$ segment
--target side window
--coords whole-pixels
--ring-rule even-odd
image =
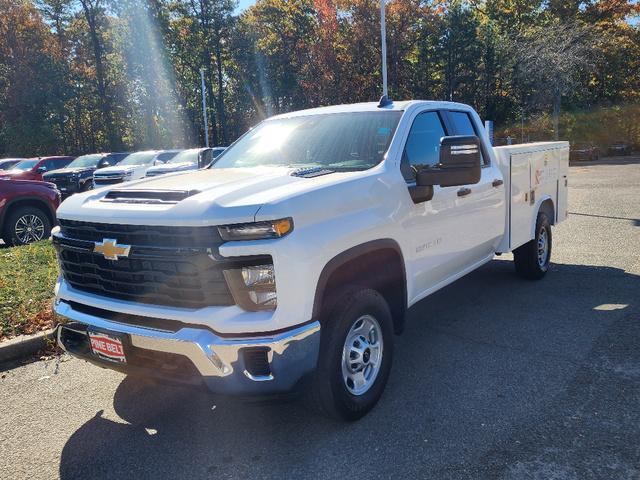
[[[46,169],[46,171],[50,171],[58,169],[64,168],[68,162],[66,163],[61,159],[55,160],[57,159],[48,159],[43,162],[41,166],[44,166]]]
[[[107,157],[109,162],[111,166],[115,165],[129,155],[128,153],[119,153],[115,154],[112,154]]]
[[[439,155],[440,139],[446,135],[438,113],[434,111],[421,113],[417,116],[412,124],[402,157],[401,164],[401,172],[406,180],[411,181],[415,179],[415,172],[425,166],[431,166],[439,163]]]
[[[467,112],[463,112],[447,111],[448,118],[453,127],[454,131],[454,135],[474,135],[479,136],[468,113]],[[482,164],[486,166],[487,162],[485,156],[481,153],[482,159]]]
[[[464,112],[454,112],[452,111],[447,113],[451,121],[455,130],[455,135],[477,135],[474,128],[468,113]]]
[[[176,156],[178,152],[164,152],[159,154],[158,153],[157,159],[163,162],[165,162],[171,159],[175,156]]]

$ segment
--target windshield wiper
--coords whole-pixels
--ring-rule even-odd
[[[304,167],[295,170],[289,175],[302,178],[313,178],[319,176],[335,173],[335,170],[333,169],[326,168],[322,166],[316,166],[312,167]]]

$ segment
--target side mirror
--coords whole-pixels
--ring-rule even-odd
[[[451,136],[441,138],[440,144],[439,163],[431,167],[426,167],[417,172],[416,185],[421,186],[430,186],[439,185],[443,187],[475,184],[480,181],[481,173],[481,145],[478,136]]]
[[[37,168],[36,172],[39,173],[43,173],[47,171],[47,170],[46,166],[41,166]]]
[[[200,152],[198,160],[198,168],[204,168],[208,166],[213,160],[212,154],[212,150],[205,150],[201,152]]]
[[[105,168],[111,165],[110,164],[106,159],[101,159],[103,160],[100,160],[97,166],[98,169]]]

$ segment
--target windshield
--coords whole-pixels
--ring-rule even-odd
[[[98,154],[90,154],[88,155],[84,155],[79,157],[70,163],[67,167],[68,168],[95,167],[98,162],[104,155]]]
[[[126,157],[120,162],[119,161],[118,166],[127,165],[142,165],[151,164],[155,158],[158,152],[153,151],[151,152],[138,152],[131,154]]]
[[[197,163],[198,159],[199,149],[192,149],[188,150],[185,150],[179,153],[166,163],[185,163],[187,162],[192,163]]]
[[[24,171],[28,171],[32,169],[38,164],[40,160],[39,159],[35,159],[33,160],[29,160],[21,161],[12,168]]]
[[[0,161],[0,170],[7,170],[13,168],[13,166],[20,162],[20,160],[4,160]]]
[[[238,168],[262,166],[307,167],[324,167],[334,170],[361,170],[371,168],[380,162],[389,145],[402,113],[398,111],[384,111],[380,112],[359,112],[313,115],[271,120],[265,121],[249,132],[223,154],[215,164],[215,168]]]

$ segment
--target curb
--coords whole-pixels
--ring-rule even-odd
[[[20,359],[34,354],[47,345],[48,341],[55,337],[55,329],[51,329],[31,335],[23,335],[0,343],[0,364]]]

